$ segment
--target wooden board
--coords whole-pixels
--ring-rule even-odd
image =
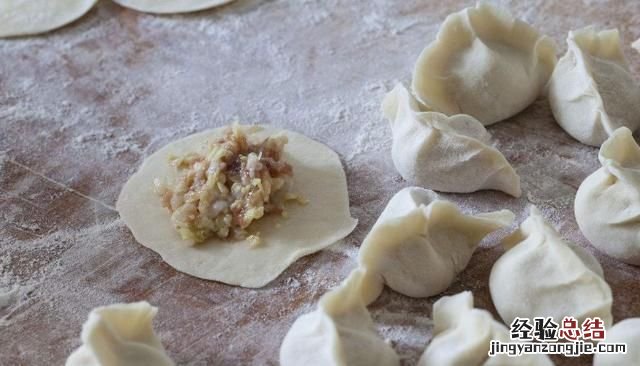
[[[111,303],[147,300],[161,309],[154,324],[171,357],[181,365],[277,365],[280,341],[296,317],[313,309],[319,296],[336,284],[354,267],[357,247],[390,197],[405,185],[390,161],[390,131],[378,107],[383,95],[398,81],[408,83],[414,61],[447,14],[473,3],[465,1],[273,1],[239,0],[225,7],[184,16],[155,16],[136,13],[104,0],[82,20],[46,36],[0,41],[0,294],[0,365],[60,365],[78,344],[81,326],[91,308]],[[267,123],[295,130],[327,144],[340,153],[347,173],[353,215],[359,219],[359,226],[343,243],[298,261],[269,286],[257,290],[243,289],[189,277],[164,264],[158,255],[137,244],[113,208],[121,186],[146,156],[170,141],[204,129],[223,125],[235,119],[248,123]],[[568,240],[573,240],[597,256],[613,289],[615,321],[640,315],[640,269],[617,262],[596,252],[581,235],[573,217],[574,192],[586,176],[599,167],[596,149],[576,143],[555,124],[546,100],[540,100],[519,115],[489,128],[498,147],[521,175],[525,195],[517,200],[496,192],[443,196],[474,212],[510,208],[523,221],[528,204],[536,204]],[[567,31],[591,24],[621,29],[625,50],[635,77],[640,77],[640,56],[627,45],[640,35],[640,1],[599,2],[537,0],[501,2],[555,40],[563,54]],[[431,306],[435,299],[411,299],[386,291],[370,308],[382,335],[393,342],[405,365],[413,365],[429,340]],[[491,266],[503,252],[497,241],[511,228],[487,239],[447,294],[473,289],[478,306],[493,311],[487,283]],[[557,365],[587,365],[591,360],[556,358]]]

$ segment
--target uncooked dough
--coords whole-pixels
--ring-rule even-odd
[[[617,323],[611,328],[607,330],[605,343],[627,343],[627,354],[595,354],[594,359],[593,366],[612,366],[635,365],[640,365],[640,318],[630,318]]]
[[[527,23],[515,18],[507,11],[481,1],[475,6],[450,15],[445,19],[434,41],[423,50],[416,63],[413,76],[413,89],[418,100],[432,109],[447,115],[468,114],[487,125],[506,119],[520,112],[535,100],[543,91],[556,63],[555,46],[551,39],[541,35]]]
[[[499,365],[526,366],[553,366],[552,362],[547,355],[524,355],[514,358],[502,353],[489,358],[490,343],[493,339],[503,342],[510,342],[509,331],[504,325],[493,319],[492,315],[488,311],[473,307],[473,296],[471,292],[465,291],[453,296],[444,296],[433,305],[433,338],[418,362],[418,366],[495,366]]]
[[[584,249],[572,243],[565,242],[551,225],[547,223],[536,207],[532,206],[529,216],[514,233],[504,240],[503,244],[507,251],[496,262],[491,271],[489,285],[491,296],[497,311],[506,324],[511,324],[516,317],[533,319],[535,317],[551,317],[558,323],[566,316],[571,316],[582,322],[588,317],[600,317],[608,327],[612,322],[612,292],[604,277],[602,269],[596,258]]]
[[[310,202],[306,205],[287,205],[288,217],[268,215],[251,225],[260,234],[261,244],[253,248],[247,240],[223,240],[215,237],[193,247],[188,241],[182,240],[171,223],[169,213],[161,204],[160,198],[154,193],[153,180],[159,177],[171,180],[176,176],[175,169],[168,163],[169,154],[181,155],[203,146],[207,140],[221,137],[226,128],[214,129],[192,135],[169,144],[147,158],[139,169],[124,186],[116,204],[117,209],[138,242],[160,254],[166,263],[178,270],[197,277],[252,288],[263,286],[275,278],[298,258],[318,251],[342,239],[355,228],[357,221],[350,216],[346,177],[338,155],[326,146],[300,134],[261,125],[255,136],[262,138],[281,132],[285,133],[290,141],[285,146],[286,161],[293,166],[293,190]]]
[[[461,114],[449,117],[441,113],[420,110],[419,103],[403,85],[399,84],[385,96],[382,105],[385,116],[390,122],[393,136],[392,147],[392,159],[396,168],[403,178],[412,184],[442,192],[450,192],[467,193],[487,189],[499,190],[516,197],[521,196],[520,178],[502,154],[490,145],[490,135],[479,121],[468,115]]]
[[[631,131],[624,126],[615,131],[602,145],[599,156],[602,167],[587,177],[580,186],[576,194],[574,207],[576,220],[584,236],[597,248],[608,255],[627,263],[640,266],[640,201],[640,148],[634,139]]]
[[[640,39],[638,39],[634,42],[633,42],[631,46],[637,51],[640,52]]]
[[[326,293],[320,300],[316,310],[308,314],[303,315],[296,320],[284,338],[280,351],[280,366],[399,366],[400,362],[398,356],[388,343],[378,336],[374,323],[360,295],[360,290],[364,276],[363,272],[356,268],[340,286]]]
[[[361,290],[366,303],[374,301],[380,294],[385,284],[394,290],[410,297],[426,297],[435,295],[447,289],[469,262],[474,251],[484,237],[494,231],[510,225],[514,218],[513,213],[507,210],[470,215],[461,212],[455,204],[439,199],[434,192],[416,187],[409,187],[400,191],[391,199],[363,242],[360,249],[358,259],[359,267],[367,274]]]
[[[176,13],[182,13],[198,11],[223,5],[231,2],[235,0],[112,0],[115,2],[125,7],[144,12],[161,14]]]
[[[599,146],[618,128],[624,126],[634,131],[640,127],[640,89],[629,69],[622,50],[619,32],[615,29],[599,31],[592,27],[582,29],[570,32],[567,39],[568,51],[559,61],[549,81],[548,96],[553,115],[560,126],[575,139],[585,144]]]
[[[173,362],[166,354],[163,346],[153,330],[152,321],[158,310],[145,301],[127,304],[116,304],[97,308],[91,311],[87,321],[83,324],[81,336],[83,344],[69,356],[66,362],[66,366],[174,366]]]
[[[7,37],[29,35],[37,34],[47,32],[59,28],[72,22],[80,18],[85,14],[96,4],[97,0],[2,0],[0,3],[0,37]]]

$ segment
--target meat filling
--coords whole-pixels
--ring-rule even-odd
[[[252,223],[268,214],[286,215],[284,203],[289,200],[304,201],[301,197],[289,192],[293,176],[292,168],[283,157],[283,148],[288,141],[285,135],[272,136],[257,142],[252,141],[246,127],[235,125],[227,130],[223,137],[208,144],[206,154],[190,153],[180,157],[171,157],[170,162],[177,169],[178,177],[172,187],[157,179],[154,182],[156,193],[161,197],[163,206],[170,210],[172,223],[183,239],[199,243],[213,236],[221,238],[251,238],[252,243],[259,243],[259,233],[248,233]]]

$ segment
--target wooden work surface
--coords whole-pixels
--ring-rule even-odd
[[[473,3],[469,1],[338,1],[334,0],[284,1],[239,0],[227,6],[189,16],[151,16],[124,9],[105,0],[80,21],[45,36],[0,41],[0,303],[0,365],[60,365],[78,344],[81,326],[91,308],[112,303],[145,300],[161,308],[154,324],[171,357],[180,365],[276,365],[281,340],[296,317],[312,310],[319,296],[338,283],[353,267],[359,244],[390,197],[407,184],[397,175],[390,158],[390,131],[378,107],[385,92],[398,81],[408,83],[413,64],[422,48],[433,39],[444,16]],[[113,208],[120,188],[145,157],[168,142],[197,131],[226,124],[235,119],[248,123],[268,123],[301,132],[332,147],[341,155],[347,174],[353,215],[360,220],[357,228],[343,243],[300,260],[264,289],[243,289],[189,277],[164,264],[158,255],[136,243]],[[572,214],[575,191],[584,178],[598,167],[597,149],[578,144],[555,124],[546,100],[539,100],[519,115],[489,128],[496,145],[521,175],[524,194],[518,200],[496,192],[443,196],[474,212],[510,208],[523,221],[528,203],[536,204],[564,236],[593,252],[603,265],[606,278],[613,290],[615,321],[640,314],[640,270],[598,254],[581,235]],[[621,29],[626,54],[636,77],[640,80],[640,57],[628,45],[640,35],[640,1],[548,1],[504,1],[504,5],[558,42],[559,54],[565,53],[567,31],[591,24]],[[413,365],[429,340],[431,304],[438,299],[411,299],[386,291],[370,309],[383,337],[391,340],[407,365]],[[504,251],[497,243],[506,231],[487,239],[447,294],[472,289],[478,306],[495,312],[487,290],[490,267]],[[557,365],[590,365],[590,358],[572,359],[555,358]]]

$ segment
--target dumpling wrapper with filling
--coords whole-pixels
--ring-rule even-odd
[[[363,298],[367,304],[375,300],[381,292],[385,284],[395,291],[411,297],[429,297],[440,293],[448,288],[459,273],[465,269],[474,251],[484,237],[490,233],[511,224],[514,218],[513,213],[507,210],[470,215],[461,212],[455,204],[439,199],[434,192],[416,187],[409,187],[400,191],[391,199],[363,242],[359,251],[358,259],[359,267],[365,272],[366,277],[362,287]]]
[[[559,323],[565,316],[572,316],[582,323],[587,317],[600,317],[607,327],[612,323],[612,292],[604,277],[602,268],[596,258],[586,250],[572,243],[565,242],[552,226],[548,224],[535,206],[531,206],[530,215],[517,230],[502,242],[507,251],[495,263],[490,273],[489,286],[492,299],[498,313],[506,324],[511,324],[516,317],[533,319],[535,317],[551,317]]]
[[[365,276],[361,270],[355,269],[341,285],[322,296],[316,310],[310,313],[300,316],[294,323],[283,340],[280,351],[280,366],[400,366],[400,359],[391,346],[377,334],[376,327],[361,296],[361,287]]]
[[[634,131],[640,127],[640,87],[635,81],[626,61],[622,50],[619,32],[615,29],[597,31],[593,26],[570,32],[567,39],[568,51],[559,61],[550,79],[548,89],[548,97],[553,114],[558,124],[571,136],[582,143],[593,146],[599,146],[618,128],[624,126]]]
[[[482,309],[474,308],[472,292],[466,291],[456,295],[442,297],[433,306],[433,317],[434,323],[433,338],[418,362],[417,366],[496,366],[500,365],[523,366],[553,366],[553,362],[545,354],[531,355],[524,355],[514,358],[504,354],[498,354],[490,358],[488,354],[492,340],[497,340],[505,343],[510,342],[509,331],[504,325],[493,319],[491,313]]]
[[[112,0],[122,6],[142,12],[162,14],[179,13],[193,12],[207,9],[227,4],[235,0]]]
[[[163,346],[153,330],[152,321],[158,310],[145,301],[127,304],[117,304],[96,308],[91,311],[87,321],[83,324],[81,336],[83,344],[68,357],[65,366],[174,366],[173,362],[166,354]]]
[[[598,249],[608,255],[629,264],[640,266],[640,149],[629,129],[622,127],[614,132],[608,140],[603,143],[599,153],[599,157],[602,167],[587,177],[581,184],[576,194],[574,207],[576,220],[584,236]]]
[[[346,177],[338,155],[326,146],[300,134],[261,125],[255,135],[259,140],[284,131],[289,141],[284,148],[284,159],[293,167],[293,181],[292,192],[298,193],[309,202],[305,206],[290,202],[286,206],[288,217],[284,218],[279,215],[266,215],[251,225],[250,230],[260,233],[261,244],[252,248],[248,240],[227,240],[213,238],[196,245],[181,239],[171,222],[169,211],[162,206],[160,197],[154,192],[154,178],[163,178],[170,182],[176,178],[176,171],[169,163],[169,155],[180,155],[195,151],[209,140],[221,138],[226,128],[217,128],[192,135],[169,144],[147,158],[139,169],[124,186],[116,204],[116,208],[138,242],[160,254],[165,262],[180,271],[200,278],[253,288],[263,286],[275,278],[298,258],[318,251],[345,237],[355,228],[357,221],[350,216]]]
[[[548,37],[541,35],[527,23],[515,18],[507,11],[481,1],[477,5],[447,16],[440,29],[435,40],[422,51],[415,65],[412,88],[418,100],[432,109],[448,115],[465,114],[473,116],[486,126],[513,116],[527,107],[542,93],[557,61],[554,42]]]
[[[468,193],[488,189],[499,190],[516,197],[521,196],[520,178],[502,154],[490,145],[490,135],[479,121],[468,115],[447,116],[441,113],[420,110],[420,104],[403,85],[399,84],[385,96],[382,104],[384,115],[390,122],[393,136],[392,147],[392,158],[394,165],[403,178],[411,184],[442,192]]]
[[[32,35],[43,33],[59,28],[72,22],[78,19],[87,13],[97,2],[97,0],[2,0],[0,3],[0,37],[6,37]]]
[[[640,318],[629,318],[617,323],[611,328],[607,329],[605,343],[627,343],[627,354],[596,354],[594,357],[593,366],[613,366],[636,365],[640,365]]]

